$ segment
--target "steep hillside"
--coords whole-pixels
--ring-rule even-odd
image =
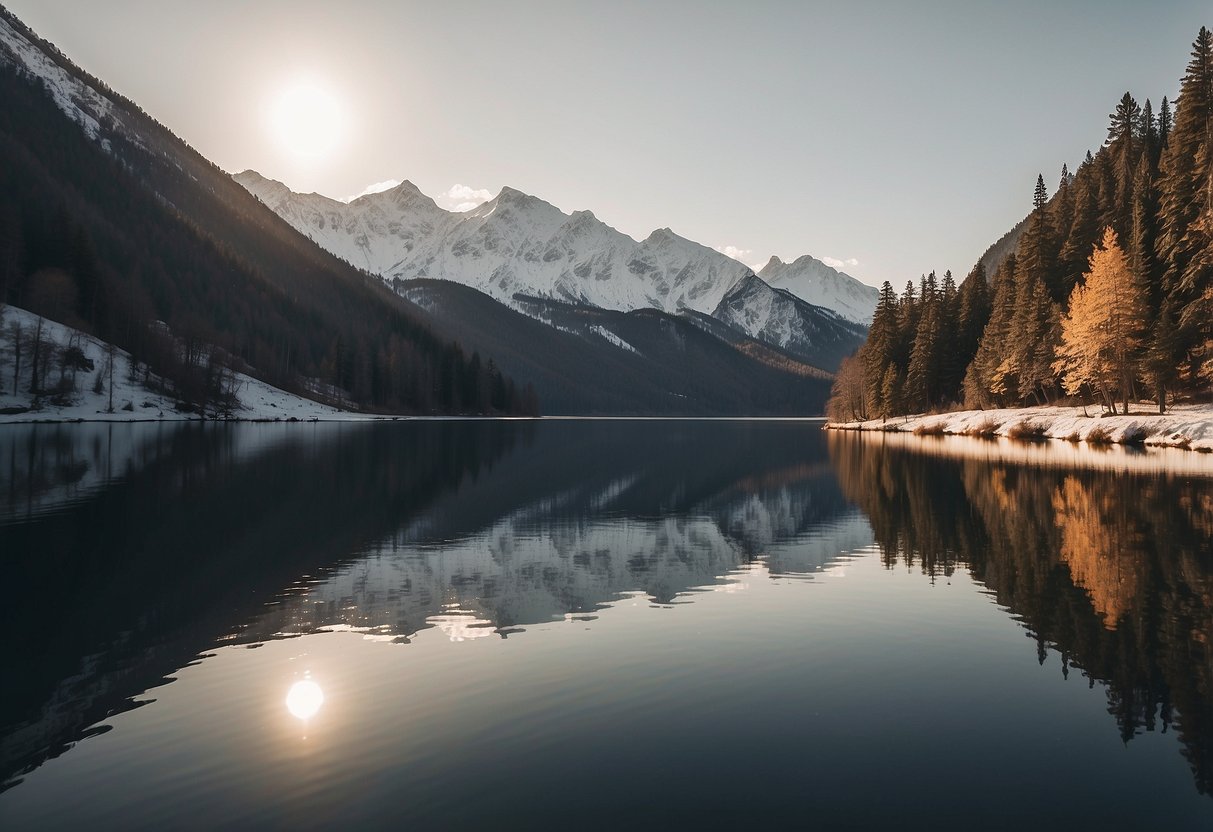
[[[299,393],[334,385],[352,403],[374,410],[437,412],[522,408],[520,395],[512,402],[469,401],[465,391],[490,389],[459,348],[432,333],[428,320],[380,284],[307,241],[213,165],[131,103],[80,69],[0,8],[0,188],[0,296],[123,347],[162,376],[178,383],[185,397],[204,401],[212,394],[197,381],[209,360],[232,361],[265,381]]]

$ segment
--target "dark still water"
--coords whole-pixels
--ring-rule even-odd
[[[1063,446],[827,434],[814,422],[542,421],[281,425],[16,426],[0,429],[0,578],[3,588],[0,719],[0,829],[20,829],[872,827],[1211,829],[1213,821],[1213,460],[1196,454],[1099,452]]]

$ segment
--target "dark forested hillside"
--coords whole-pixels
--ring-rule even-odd
[[[1194,42],[1177,101],[1140,102],[1128,91],[1113,106],[1105,144],[1072,172],[1064,164],[1056,191],[1050,198],[1043,176],[1037,178],[1030,216],[994,245],[958,290],[931,277],[907,286],[900,298],[886,282],[867,342],[840,370],[830,407],[832,417],[843,420],[873,418],[959,405],[985,408],[1054,402],[1063,397],[1098,403],[1111,412],[1141,397],[1153,398],[1161,412],[1175,396],[1205,396],[1213,374],[1213,34],[1203,27]]]
[[[674,316],[653,309],[622,312],[534,299],[529,301],[534,318],[509,309],[479,291],[449,281],[420,279],[395,282],[396,290],[428,311],[441,326],[470,348],[495,356],[506,373],[532,380],[543,392],[545,413],[587,415],[800,415],[821,413],[832,376],[767,345],[744,336],[707,315]]]
[[[375,280],[324,252],[288,226],[235,182],[132,104],[78,69],[0,6],[0,102],[0,298],[86,330],[131,351],[134,357],[174,383],[182,399],[203,404],[211,393],[215,362],[232,363],[281,388],[314,396],[321,390],[345,403],[373,410],[413,412],[537,412],[537,397],[434,333],[424,315]],[[57,73],[109,100],[92,137],[52,99],[51,83],[30,70],[14,46],[34,45]],[[22,339],[15,330],[3,337]]]

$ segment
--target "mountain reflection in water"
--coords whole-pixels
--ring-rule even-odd
[[[0,743],[0,774],[9,777],[63,751],[87,725],[133,705],[129,698],[157,684],[216,644],[245,643],[337,624],[385,630],[403,639],[435,625],[464,637],[585,613],[628,592],[642,591],[660,604],[717,579],[771,547],[774,567],[786,572],[814,572],[841,552],[870,543],[870,531],[838,490],[815,427],[806,442],[778,446],[766,440],[772,427],[742,423],[655,423],[647,431],[625,422],[440,422],[286,425],[22,425],[0,435],[0,492],[7,495],[0,518],[0,544],[8,581],[23,588],[8,609],[6,664],[28,669],[13,680]],[[777,542],[801,536],[810,544],[780,553]],[[55,607],[53,627],[46,620],[47,605]]]
[[[716,631],[718,642],[692,651],[674,668],[649,668],[655,688],[595,681],[594,668],[618,657],[586,635],[579,681],[614,710],[641,713],[668,701],[670,727],[695,717],[694,700],[712,689],[695,678],[727,672],[728,664],[761,660],[747,680],[752,695],[792,698],[772,711],[790,737],[804,730],[829,760],[848,760],[854,738],[845,740],[820,720],[822,704],[836,698],[896,727],[916,718],[888,690],[931,691],[945,708],[968,709],[970,719],[989,724],[999,718],[998,697],[985,704],[972,692],[964,705],[945,702],[981,685],[1037,685],[1007,664],[1034,652],[1056,686],[1080,673],[1107,696],[1104,736],[1174,733],[1196,784],[1190,795],[1213,792],[1213,478],[1203,476],[1202,461],[1171,472],[1146,452],[1125,466],[1067,448],[1064,462],[1005,443],[948,442],[824,432],[811,422],[439,421],[311,425],[24,425],[0,430],[0,567],[11,591],[5,611],[3,708],[0,708],[0,822],[37,779],[80,740],[110,730],[119,714],[137,717],[159,685],[188,689],[215,653],[353,631],[383,647],[433,657],[431,636],[458,642],[551,639],[547,626],[567,619],[603,633],[622,602],[668,608],[670,617],[623,637],[640,658],[655,640],[671,639],[676,649],[687,625]],[[357,679],[296,675],[266,696],[306,734],[323,731],[326,718],[347,718]],[[817,595],[761,595],[773,603],[762,616],[694,624],[704,589],[737,589],[757,580],[788,586],[817,582]],[[980,753],[974,748],[950,748],[938,722],[898,744],[884,740],[892,766],[897,753],[925,755],[959,775],[951,756]],[[539,711],[542,729],[514,713],[514,755],[536,753],[540,743],[585,727],[562,721],[556,701]],[[822,577],[856,571],[855,604],[814,619],[843,595]],[[942,584],[972,581],[999,606],[989,618],[967,595],[941,595]],[[880,761],[839,763],[836,776],[855,780],[882,770]],[[936,662],[953,651],[969,672],[963,677],[942,676]],[[713,767],[766,747],[722,746]],[[440,747],[462,730],[442,722],[426,723]],[[1001,646],[1008,629],[1028,634],[1036,647]],[[1106,760],[1093,750],[1081,762],[1094,774]],[[387,756],[363,761],[387,770],[405,763]],[[911,571],[924,596],[893,579]],[[744,698],[731,717],[753,719]],[[474,676],[467,664],[446,685]],[[973,801],[996,784],[974,784]],[[867,819],[886,817],[866,803]]]

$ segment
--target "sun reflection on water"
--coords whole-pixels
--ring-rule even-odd
[[[293,684],[288,692],[285,701],[288,711],[295,717],[306,722],[316,715],[324,702],[324,695],[320,686],[314,681],[310,679],[304,679]]]

